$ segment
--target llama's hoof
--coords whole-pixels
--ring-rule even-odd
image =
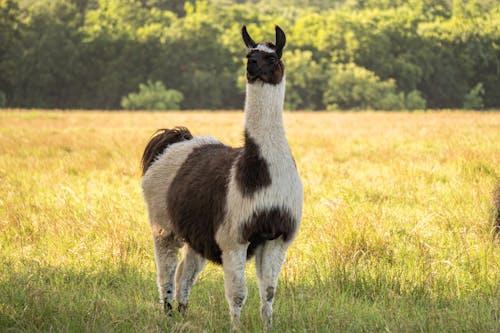
[[[233,317],[231,323],[230,332],[232,333],[236,333],[241,332],[240,324],[240,320],[239,317]]]
[[[180,314],[184,317],[186,316],[187,312],[188,305],[186,304],[179,303],[178,306],[178,310]]]

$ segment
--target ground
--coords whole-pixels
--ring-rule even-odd
[[[493,232],[494,209],[491,197],[500,180],[500,112],[441,111],[409,113],[360,112],[338,113],[288,112],[284,115],[287,134],[304,184],[305,206],[301,230],[290,250],[280,280],[275,305],[275,332],[500,332],[500,242]],[[80,112],[7,110],[0,112],[0,297],[0,331],[13,332],[41,331],[194,332],[220,332],[229,330],[228,308],[224,296],[221,268],[214,265],[207,266],[193,290],[187,319],[176,317],[171,322],[159,312],[151,236],[140,188],[140,156],[154,129],[185,125],[196,135],[211,134],[228,144],[241,145],[243,118],[242,112]],[[244,332],[261,331],[257,288],[251,261],[247,269],[249,296],[242,315]]]

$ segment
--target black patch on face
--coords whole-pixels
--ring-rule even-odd
[[[285,67],[279,56],[274,52],[270,53],[259,50],[251,50],[247,55],[247,79],[249,83],[253,83],[259,80],[265,83],[276,85],[282,81],[285,71]],[[274,50],[275,45],[269,42],[264,44]]]
[[[289,241],[295,232],[297,224],[296,221],[286,209],[273,208],[254,213],[252,217],[247,220],[241,227],[241,239],[243,243],[250,242],[247,252],[247,259],[252,257],[256,248],[264,242],[269,240],[273,240],[281,236],[284,241]]]
[[[238,188],[244,197],[250,196],[260,189],[271,185],[271,178],[267,162],[261,155],[259,146],[255,142],[253,138],[245,130],[245,145],[238,159],[236,166],[236,180]]]
[[[231,166],[242,149],[236,149],[220,144],[209,144],[194,149],[185,161],[174,178],[167,194],[167,206],[176,234],[181,237],[198,253],[205,258],[217,263],[221,264],[221,250],[215,240],[215,234],[223,221],[226,211],[226,199]]]

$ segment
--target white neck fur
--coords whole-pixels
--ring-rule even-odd
[[[272,151],[273,147],[282,146],[284,143],[288,148],[288,144],[286,140],[283,122],[283,109],[285,93],[285,75],[278,85],[273,85],[259,81],[252,83],[247,82],[246,89],[245,112],[245,130],[256,142],[260,146],[262,150]]]

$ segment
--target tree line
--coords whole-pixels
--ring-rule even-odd
[[[315,0],[270,0],[266,1],[224,0],[200,1],[165,0],[0,0],[0,107],[86,109],[117,109],[143,105],[140,98],[151,99],[158,108],[203,109],[239,109],[243,106],[245,50],[240,36],[241,26],[245,24],[255,40],[273,40],[274,25],[278,24],[286,31],[288,41],[284,52],[287,80],[286,108],[291,109],[382,109],[386,110],[440,108],[494,109],[500,106],[500,0],[353,0],[337,1]],[[155,99],[160,94],[165,102],[158,103]]]

